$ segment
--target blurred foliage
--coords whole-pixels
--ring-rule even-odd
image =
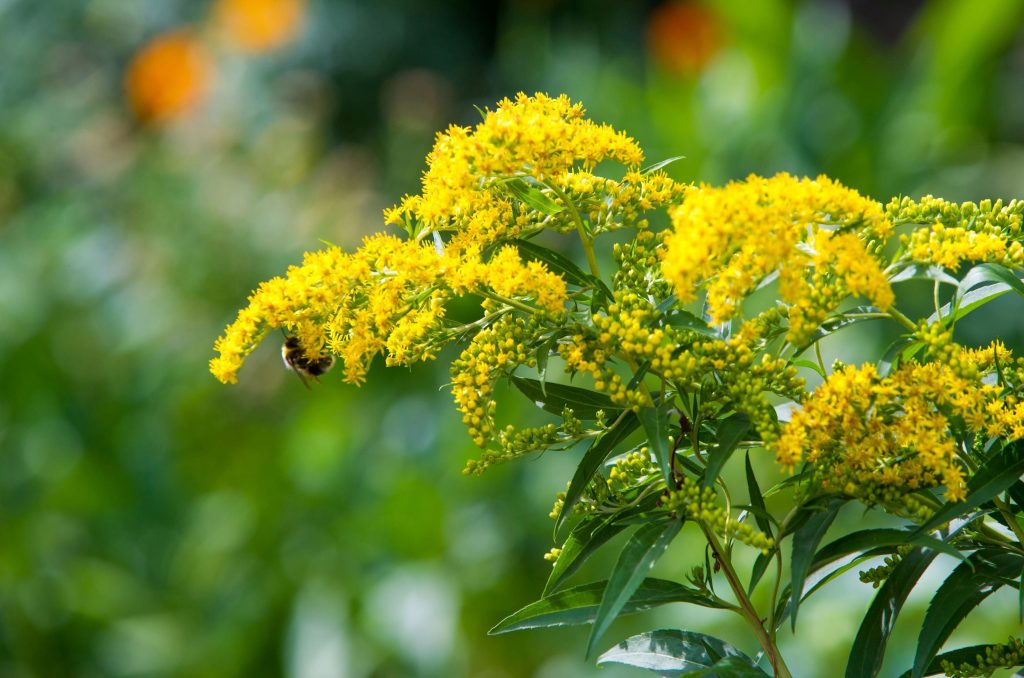
[[[415,187],[434,134],[450,122],[471,122],[465,112],[518,90],[562,92],[587,103],[591,117],[633,130],[652,158],[687,155],[672,171],[680,179],[716,182],[754,172],[825,173],[875,196],[931,192],[953,198],[1012,197],[1024,194],[1024,2],[746,2],[717,0],[682,9],[651,3],[520,1],[495,2],[308,0],[298,33],[266,49],[234,50],[206,0],[153,3],[128,0],[0,0],[0,565],[0,676],[583,676],[596,671],[578,653],[586,630],[488,639],[488,626],[537,595],[546,576],[547,514],[561,461],[501,468],[478,480],[458,473],[471,448],[443,389],[448,375],[435,366],[378,373],[359,391],[330,376],[310,394],[264,349],[255,356],[241,387],[221,388],[206,371],[210,343],[255,283],[280,271],[321,239],[349,246],[380,225],[380,209]],[[210,84],[187,111],[163,125],[135,116],[125,96],[125,76],[137,55],[161,35],[187,27],[209,52]],[[799,674],[815,675],[846,654],[858,617],[837,618],[827,605],[809,605]],[[984,326],[1011,344],[1022,340],[1021,324],[994,308]],[[659,566],[675,570],[703,561],[703,553],[675,547]],[[743,635],[711,618],[701,626],[732,642]],[[911,646],[891,653],[892,667],[906,665]],[[826,347],[837,354],[860,355],[854,345]],[[855,580],[844,595],[868,602]],[[968,628],[953,640],[975,641]],[[628,621],[611,632],[624,638]]]

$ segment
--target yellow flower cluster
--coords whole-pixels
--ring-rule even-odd
[[[803,404],[771,445],[781,466],[791,469],[802,460],[815,463],[815,481],[826,490],[845,492],[872,502],[895,501],[908,491],[944,484],[951,500],[963,499],[965,487],[951,420],[961,421],[967,431],[1014,440],[1024,437],[1024,405],[1012,396],[1001,397],[1001,387],[983,382],[979,376],[994,368],[995,357],[1008,358],[1008,351],[998,343],[980,350],[961,350],[957,365],[973,366],[966,372],[944,363],[906,363],[889,376],[881,377],[873,365],[848,366],[833,373]]]
[[[673,227],[662,253],[662,270],[683,302],[694,300],[701,283],[707,282],[707,305],[714,322],[724,322],[735,316],[742,300],[775,271],[779,271],[780,297],[792,307],[789,340],[801,344],[843,297],[862,294],[884,310],[893,303],[893,294],[875,252],[878,242],[891,235],[892,227],[879,204],[823,176],[811,181],[781,174],[771,178],[752,176],[743,182],[733,182],[723,188],[702,187],[688,192],[684,203],[670,211]]]
[[[613,160],[629,167],[638,166],[644,159],[638,145],[622,132],[584,118],[584,109],[564,95],[555,98],[539,93],[531,97],[521,93],[513,100],[505,99],[474,128],[453,126],[439,136],[428,158],[421,194],[404,198],[402,202],[385,213],[387,223],[404,226],[412,233],[420,234],[432,231],[455,231],[457,235],[448,245],[457,249],[472,245],[483,247],[505,237],[513,237],[531,224],[531,219],[513,209],[513,202],[500,189],[502,180],[512,177],[528,177],[541,184],[555,180],[583,191],[591,169],[603,160]],[[654,200],[665,190],[664,178],[648,181]],[[572,176],[581,167],[586,175]]]
[[[503,298],[532,298],[542,310],[554,316],[563,314],[566,295],[566,285],[563,277],[549,271],[540,261],[523,262],[514,246],[504,246],[486,262],[482,262],[478,248],[470,248],[464,256],[448,265],[445,272],[445,279],[455,294],[463,294],[482,289],[489,289]]]
[[[282,328],[297,336],[308,357],[318,358],[327,350],[343,359],[345,381],[361,384],[374,356],[386,352],[388,365],[401,365],[432,358],[449,337],[443,330],[444,304],[452,295],[471,293],[499,296],[513,306],[517,299],[534,299],[542,311],[556,316],[562,312],[566,294],[565,282],[538,262],[523,262],[514,248],[504,248],[486,262],[474,251],[465,260],[450,253],[438,253],[434,247],[380,233],[366,239],[356,253],[348,254],[335,247],[307,254],[302,265],[289,268],[287,275],[263,283],[214,346],[219,355],[210,362],[211,371],[222,382],[233,383],[242,364],[270,328]]]

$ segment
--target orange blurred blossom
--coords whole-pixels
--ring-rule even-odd
[[[293,40],[299,32],[305,11],[305,0],[217,0],[213,9],[213,20],[227,43],[240,51],[254,54],[268,52]]]
[[[155,124],[163,124],[184,115],[201,102],[209,89],[215,68],[213,60],[201,42],[189,30],[176,30],[156,37],[136,54],[129,65],[125,79],[126,94],[133,111],[142,121]]]

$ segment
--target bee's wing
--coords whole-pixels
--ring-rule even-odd
[[[312,390],[312,388],[308,382],[305,374],[301,370],[291,367],[291,371],[293,371],[303,384],[307,390]]]

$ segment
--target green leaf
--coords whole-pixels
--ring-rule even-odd
[[[683,524],[681,520],[671,520],[666,523],[650,523],[642,526],[634,533],[621,552],[609,578],[607,587],[596,614],[588,641],[586,655],[590,656],[604,633],[625,607],[650,570],[680,530]]]
[[[945,674],[942,664],[947,661],[956,666],[965,663],[976,664],[978,656],[985,657],[988,650],[997,647],[995,644],[980,644],[949,651],[937,656],[930,662],[923,675],[928,676]],[[898,678],[911,678],[912,671],[908,669]]]
[[[753,660],[732,645],[706,634],[672,629],[662,629],[636,635],[626,639],[601,655],[596,664],[620,664],[645,669],[663,674],[692,676],[704,674],[705,670],[715,667],[732,668],[725,664],[718,664],[725,659],[740,660],[737,669],[745,668],[755,673],[715,673],[724,676],[758,676],[763,678],[767,675],[755,666]]]
[[[774,551],[768,554],[760,553],[759,552],[752,567],[750,579],[748,585],[748,595],[752,594],[755,588],[764,574],[774,555]]]
[[[585,389],[564,384],[546,382],[542,388],[540,380],[511,376],[511,383],[541,409],[560,416],[565,407],[573,409],[575,415],[581,419],[590,420],[596,419],[598,410],[603,410],[609,418],[617,417],[621,410],[606,395]]]
[[[953,546],[943,541],[927,535],[916,535],[916,532],[891,528],[879,528],[863,530],[846,535],[821,548],[815,555],[809,571],[814,572],[832,562],[851,554],[864,552],[871,549],[912,544],[950,555],[960,560],[964,560],[966,556]]]
[[[820,542],[837,515],[843,503],[839,500],[833,498],[824,510],[813,513],[801,527],[794,532],[791,563],[791,595],[790,610],[792,627],[795,631],[797,614],[801,599],[804,583],[812,562],[814,554]]]
[[[752,426],[749,416],[744,413],[738,412],[721,422],[717,431],[718,445],[708,453],[708,462],[705,470],[703,483],[704,487],[711,487],[714,483],[725,464],[735,449],[749,432]]]
[[[845,327],[867,321],[883,319],[885,317],[849,317],[848,314],[869,313],[882,313],[880,308],[872,306],[859,306],[824,321],[812,334],[806,342],[799,347],[797,354],[805,350],[817,342]]]
[[[954,286],[958,286],[961,282],[948,273],[942,267],[931,264],[912,263],[903,267],[893,274],[889,276],[888,281],[893,284],[909,280],[920,279],[928,279],[937,281]]]
[[[563,211],[565,207],[552,199],[536,187],[530,185],[520,178],[511,178],[498,181],[522,202],[528,206],[546,215],[553,215]]]
[[[751,506],[759,510],[753,512],[757,524],[760,530],[766,534],[771,535],[773,534],[770,521],[765,516],[768,512],[755,474],[750,461],[749,451],[745,456],[745,465],[746,479],[749,498]]]
[[[566,282],[581,287],[585,287],[591,284],[591,277],[581,269],[571,260],[563,255],[548,248],[526,240],[515,240],[514,244],[523,258],[530,260],[536,260],[545,264],[549,271],[562,275]]]
[[[968,480],[965,500],[961,502],[948,502],[913,533],[915,537],[925,534],[956,517],[964,515],[990,501],[1017,482],[1024,472],[1024,449],[1020,442],[1015,442],[990,457]]]
[[[641,170],[641,174],[648,174],[659,170],[677,161],[685,158],[686,156],[679,155],[667,158],[651,165]]]
[[[1011,291],[1010,286],[1000,283],[995,283],[971,291],[953,301],[942,306],[939,313],[933,313],[928,319],[928,324],[933,324],[939,321],[941,312],[942,321],[947,323],[959,320],[973,311],[991,301]],[[951,309],[958,302],[955,312]]]
[[[948,576],[931,600],[918,637],[918,644],[912,671],[912,678],[921,678],[929,664],[948,637],[964,618],[988,596],[1006,583],[1007,578],[1015,576],[1024,564],[1024,557],[997,549],[986,549],[974,553]]]
[[[489,631],[490,636],[516,631],[539,628],[580,625],[593,623],[609,582],[602,581],[562,590],[528,605],[505,618]],[[693,588],[668,580],[648,578],[639,585],[619,611],[619,615],[634,613],[671,603],[687,603],[712,608],[722,608],[719,603]]]
[[[613,517],[588,520],[576,526],[566,539],[553,566],[542,595],[549,596],[595,552],[603,545],[626,528],[626,524],[615,521]]]
[[[662,403],[657,408],[645,407],[640,410],[639,417],[647,436],[650,448],[654,455],[662,472],[665,483],[670,488],[674,486],[671,464],[671,451],[668,444],[668,413],[671,403],[667,401]]]
[[[627,412],[619,422],[595,440],[586,453],[577,468],[566,492],[561,511],[556,521],[555,528],[556,534],[569,516],[584,491],[599,468],[618,445],[626,439],[640,425],[635,413]]]
[[[875,678],[880,670],[887,641],[893,629],[897,617],[910,592],[920,577],[936,556],[938,552],[916,548],[903,557],[877,592],[857,632],[847,663],[846,678]]]
[[[681,329],[687,329],[703,335],[719,338],[721,334],[711,327],[703,320],[694,314],[684,310],[667,310],[664,322],[668,326]]]

